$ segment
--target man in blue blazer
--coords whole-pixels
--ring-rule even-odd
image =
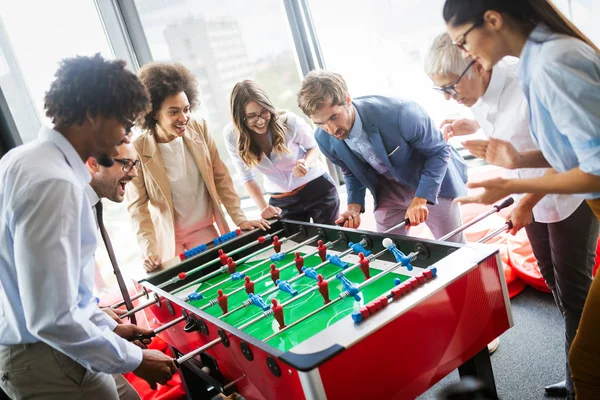
[[[378,231],[385,231],[408,218],[413,226],[426,221],[434,236],[438,238],[461,225],[461,217],[458,205],[453,203],[453,199],[466,193],[467,169],[463,159],[443,138],[441,133],[425,111],[416,103],[394,98],[378,96],[368,96],[352,99],[342,75],[327,71],[313,71],[304,78],[298,97],[299,108],[317,125],[315,137],[320,149],[330,161],[341,167],[346,181],[348,196],[348,206],[335,223],[356,229],[360,224],[360,214],[364,211],[365,191],[368,187],[375,200],[375,216]],[[458,242],[465,241],[462,234],[449,239]],[[395,233],[404,234],[406,229],[400,228]]]

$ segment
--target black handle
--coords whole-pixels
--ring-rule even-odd
[[[187,323],[184,328],[184,332],[188,333],[193,332],[198,330],[198,321],[194,316],[190,316],[187,321]]]
[[[129,339],[130,342],[133,342],[137,340],[142,341],[145,339],[151,339],[157,335],[155,334],[157,333],[153,332],[150,334],[145,335],[143,334],[137,335]]]
[[[513,224],[511,220],[509,220],[509,222],[508,220],[506,224],[507,226],[507,230],[509,230],[513,228]]]
[[[494,205],[494,209],[495,207],[497,212],[512,205],[514,202],[514,198],[512,197],[510,197],[506,199],[501,203],[497,205]]]

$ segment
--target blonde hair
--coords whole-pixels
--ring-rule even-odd
[[[319,109],[323,107],[336,106],[345,104],[346,97],[348,90],[345,80],[340,74],[328,71],[321,70],[319,71],[312,71],[308,73],[302,82],[300,90],[298,94],[298,105],[305,115],[309,116],[315,113]]]
[[[290,152],[285,143],[286,128],[280,117],[283,113],[276,110],[264,89],[255,82],[251,80],[245,80],[236,84],[233,89],[231,94],[230,101],[231,117],[238,137],[237,149],[241,159],[247,167],[252,168],[258,165],[262,159],[263,153],[259,146],[252,138],[251,131],[247,126],[245,120],[245,108],[247,104],[253,101],[257,103],[270,112],[271,116],[268,124],[268,128],[272,135],[272,148],[274,153],[279,154],[285,154]]]

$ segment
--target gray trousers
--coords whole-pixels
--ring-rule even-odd
[[[103,373],[91,372],[70,358],[42,342],[26,345],[0,346],[0,387],[12,400],[57,400],[70,399],[93,400],[140,400],[139,396],[133,387],[126,381],[122,375],[111,375]]]
[[[377,231],[382,232],[398,224],[404,220],[406,212],[415,195],[416,189],[411,188],[396,181],[388,179],[379,174],[377,185],[377,196],[378,202],[374,214],[376,222]],[[458,204],[453,203],[453,199],[439,196],[437,205],[427,205],[429,212],[428,220],[425,223],[436,239],[441,237],[462,225],[462,220],[460,210]],[[447,240],[451,242],[465,243],[465,238],[462,232]],[[400,235],[406,235],[406,228],[398,228],[391,232]]]
[[[568,360],[569,350],[579,324],[583,308],[592,280],[592,270],[594,265],[599,231],[599,223],[587,203],[583,202],[574,213],[564,220],[554,223],[540,223],[534,222],[525,228],[542,275],[553,294],[555,301],[565,321],[566,380],[568,391],[574,392]]]

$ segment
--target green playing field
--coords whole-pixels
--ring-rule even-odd
[[[397,277],[404,281],[410,277],[395,273],[391,273],[368,285],[360,291],[361,301],[357,303],[352,297],[344,299],[269,340],[269,344],[283,351],[288,350],[346,316],[356,309],[387,292],[394,287],[393,279]],[[217,290],[221,289],[227,294],[238,288],[243,287],[244,280],[232,281],[226,273],[214,277],[200,284],[196,292],[207,290],[203,295],[203,299],[191,301],[191,305],[200,308],[217,297]],[[314,290],[312,293],[284,307],[285,324],[289,324],[307,315],[323,305],[324,301],[318,290]],[[262,264],[246,274],[254,281],[265,275],[269,277],[255,284],[255,294],[262,294],[275,287],[270,275],[270,261],[259,261],[248,262],[237,268],[237,272],[243,272],[258,264]],[[279,325],[273,316],[268,316],[243,330],[258,339],[263,340],[279,330]],[[223,318],[226,323],[239,327],[263,313],[257,306],[252,305]],[[280,269],[287,264],[292,263],[289,267],[281,270],[280,280],[289,280],[298,275],[297,270],[293,264],[294,255],[290,254],[276,264]],[[235,309],[248,299],[247,292],[243,289],[228,297],[229,312]],[[316,281],[307,277],[302,277],[290,285],[300,293],[317,286]],[[338,267],[327,263],[317,270],[326,280],[342,270]],[[332,301],[343,291],[342,283],[336,279],[329,283],[329,296]],[[273,296],[282,303],[290,299],[290,294],[278,290],[263,299],[270,307]],[[364,276],[358,268],[345,275],[352,283],[359,284],[364,281]],[[321,263],[318,254],[305,258],[305,267],[315,267]],[[203,310],[216,317],[224,314],[218,304]],[[381,272],[377,269],[370,268],[370,275],[374,276]]]

